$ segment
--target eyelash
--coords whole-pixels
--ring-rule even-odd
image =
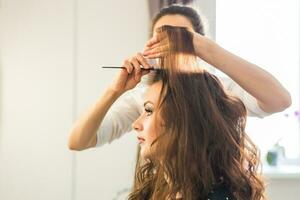
[[[150,115],[154,112],[150,109],[148,108],[145,108],[145,111],[148,117]]]

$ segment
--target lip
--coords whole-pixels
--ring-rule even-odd
[[[139,142],[140,145],[142,143],[146,140],[145,139],[141,137],[137,137],[137,138]]]

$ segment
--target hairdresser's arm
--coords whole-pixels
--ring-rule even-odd
[[[106,114],[112,105],[122,94],[131,89],[135,87],[140,81],[142,76],[150,72],[148,70],[140,71],[140,63],[145,69],[151,66],[146,62],[145,58],[141,57],[141,54],[137,54],[137,55],[130,58],[125,61],[123,65],[126,69],[121,69],[114,81],[106,90],[93,106],[83,115],[77,120],[72,129],[69,138],[69,149],[78,151],[90,148],[95,146],[97,142],[97,131]]]
[[[249,62],[228,51],[221,47],[213,41],[203,36],[198,34],[194,34],[194,44],[197,56],[201,58],[226,74],[230,77],[249,93],[257,99],[258,104],[262,110],[266,112],[271,113],[279,112],[284,110],[291,105],[291,98],[289,92],[280,84],[278,80],[269,73],[256,65]]]
[[[254,97],[255,97],[260,108],[267,113],[273,113],[282,111],[291,105],[291,98],[289,93],[271,74],[259,67],[235,55],[224,49],[208,38],[194,32],[193,42],[197,56],[203,59],[208,63],[222,71],[230,77],[245,90]],[[169,47],[168,40],[164,34],[157,33],[148,41],[144,50],[143,55],[149,58],[157,58],[163,56],[168,51]]]
[[[83,115],[77,120],[72,129],[69,139],[69,149],[78,151],[90,148],[95,146],[97,141],[97,135],[96,135],[98,128],[106,114],[108,110],[111,106],[118,98],[121,94],[110,88],[108,88],[91,108]]]

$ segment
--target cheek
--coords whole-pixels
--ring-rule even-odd
[[[150,118],[146,120],[145,119],[144,126],[144,137],[146,141],[144,145],[142,147],[140,152],[142,157],[152,159],[155,154],[155,144],[151,146],[151,145],[153,142],[157,137],[157,132],[156,132],[154,120],[153,121],[152,116],[150,120]]]
[[[150,117],[146,120],[145,121],[144,125],[145,137],[146,137],[145,139],[149,142],[147,143],[151,144],[153,140],[157,137],[157,131],[156,124],[154,118],[154,117],[150,116],[152,117]]]

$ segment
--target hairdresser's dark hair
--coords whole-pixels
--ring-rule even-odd
[[[194,31],[202,35],[205,35],[205,31],[204,28],[203,23],[198,12],[194,9],[190,7],[181,5],[171,5],[173,6],[166,7],[161,9],[160,12],[155,15],[152,20],[151,29],[151,36],[155,24],[160,18],[166,15],[181,15],[187,18],[191,23],[193,27]]]
[[[161,81],[162,87],[159,98],[158,105],[153,113],[160,116],[155,120],[156,126],[162,126],[161,132],[151,146],[152,157],[146,161],[139,157],[137,162],[133,189],[128,200],[156,200],[175,199],[179,192],[185,200],[206,200],[211,190],[220,185],[225,186],[234,198],[238,200],[265,200],[264,193],[265,187],[258,170],[260,162],[258,149],[245,132],[246,118],[246,109],[243,103],[239,98],[227,94],[218,78],[201,68],[190,65],[195,61],[194,49],[192,39],[194,35],[186,29],[181,27],[161,26],[162,32],[166,32],[170,43],[170,51],[162,58],[159,65],[163,68],[154,75],[153,83]]]

